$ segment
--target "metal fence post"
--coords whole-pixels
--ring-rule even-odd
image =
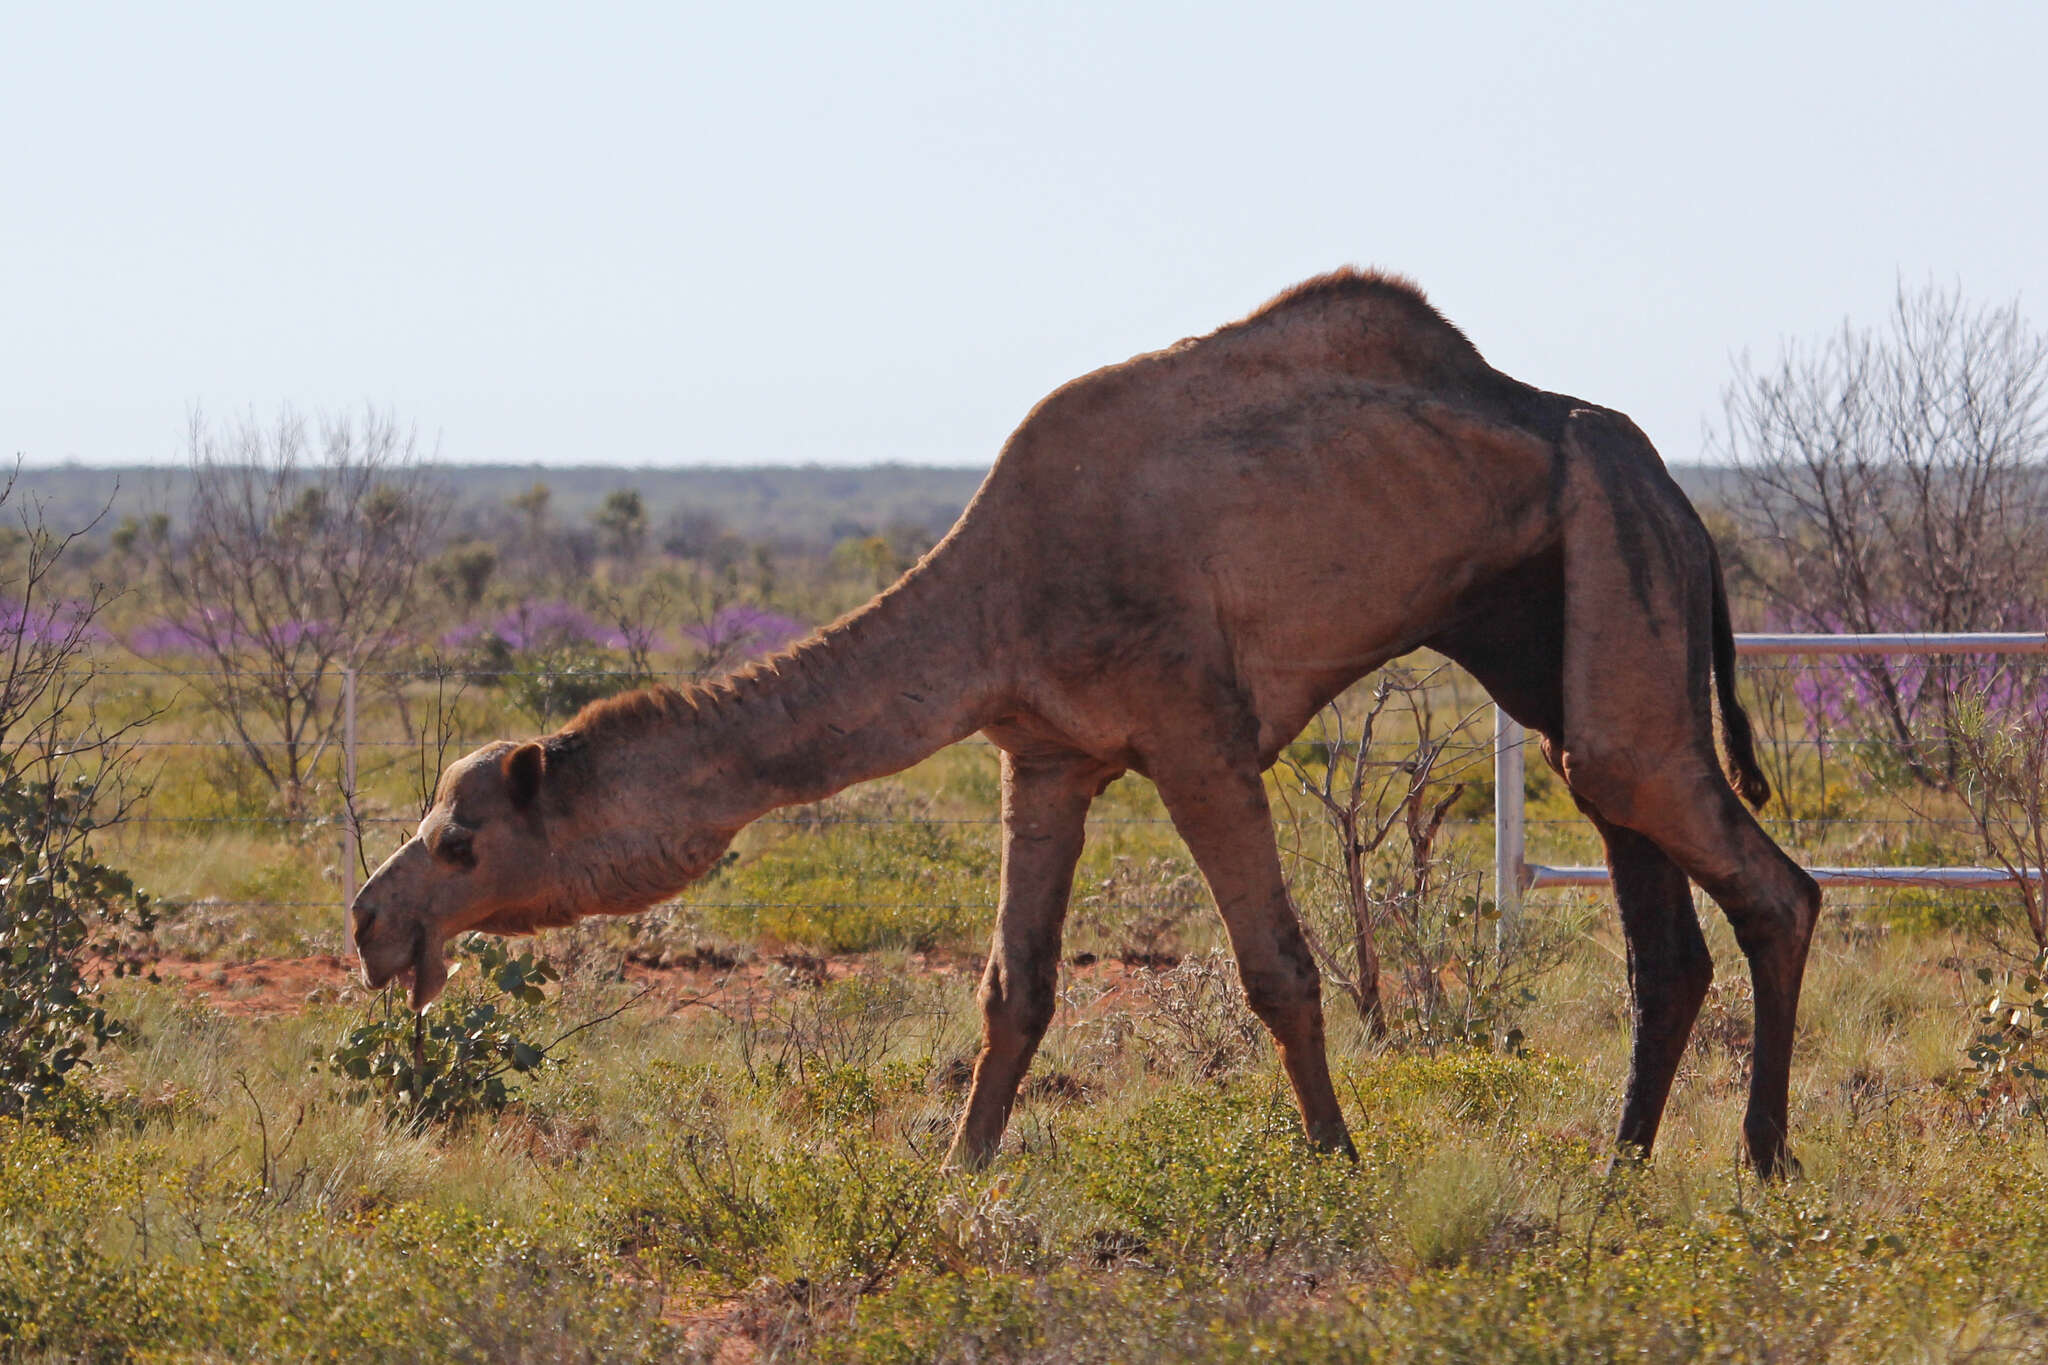
[[[343,694],[343,790],[344,802],[342,852],[342,875],[344,922],[343,944],[347,943],[347,910],[357,893],[360,862],[360,831],[356,812],[357,762],[357,739],[356,670],[346,667],[342,672]]]
[[[1495,903],[1499,918],[1497,922],[1497,947],[1504,953],[1511,950],[1519,937],[1526,866],[1524,816],[1524,729],[1497,706],[1495,710]]]

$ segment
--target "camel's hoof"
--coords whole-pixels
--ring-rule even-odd
[[[1749,1164],[1761,1180],[1770,1181],[1797,1179],[1803,1177],[1803,1169],[1797,1159],[1790,1154],[1783,1127],[1769,1120],[1756,1120],[1745,1123],[1744,1135]]]
[[[994,1149],[982,1149],[957,1142],[949,1152],[941,1167],[942,1174],[972,1174],[986,1170],[993,1161],[995,1154]]]
[[[1324,1128],[1311,1131],[1308,1136],[1312,1147],[1321,1152],[1331,1154],[1340,1154],[1355,1163],[1358,1159],[1357,1149],[1346,1127],[1338,1125],[1333,1128]]]
[[[1804,1178],[1803,1165],[1787,1150],[1781,1149],[1774,1154],[1766,1156],[1751,1153],[1750,1165],[1760,1180],[1773,1183],[1797,1181]]]
[[[1618,1142],[1605,1165],[1603,1176],[1611,1177],[1623,1172],[1632,1172],[1647,1169],[1650,1163],[1650,1153],[1648,1148],[1642,1144],[1633,1142]]]
[[[1747,1147],[1748,1164],[1760,1180],[1768,1182],[1788,1181],[1803,1178],[1803,1167],[1781,1140],[1765,1143],[1750,1142]]]

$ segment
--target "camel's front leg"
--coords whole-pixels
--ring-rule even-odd
[[[1337,1101],[1328,1068],[1318,969],[1286,890],[1265,789],[1256,768],[1200,770],[1155,773],[1155,781],[1172,818],[1210,886],[1224,920],[1250,1007],[1272,1032],[1300,1107],[1309,1140],[1321,1149],[1356,1153]]]
[[[1114,774],[1093,760],[1075,756],[1019,758],[1006,753],[1003,762],[1001,897],[993,945],[980,991],[985,1039],[974,1069],[968,1102],[957,1129],[948,1164],[977,1168],[988,1163],[999,1147],[1021,1081],[1049,1023],[1054,1008],[1062,929],[1075,869],[1083,844],[1085,817],[1091,801]]]

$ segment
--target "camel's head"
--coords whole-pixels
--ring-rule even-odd
[[[446,985],[445,945],[452,936],[474,929],[503,933],[527,932],[550,921],[562,898],[554,873],[540,798],[548,757],[541,742],[490,744],[451,764],[441,777],[434,802],[413,836],[384,862],[355,897],[350,909],[350,935],[371,988],[409,976],[414,1009],[424,1009]]]

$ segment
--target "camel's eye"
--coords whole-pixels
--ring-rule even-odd
[[[444,828],[434,846],[435,857],[467,870],[476,866],[472,831],[460,826],[450,825]]]

